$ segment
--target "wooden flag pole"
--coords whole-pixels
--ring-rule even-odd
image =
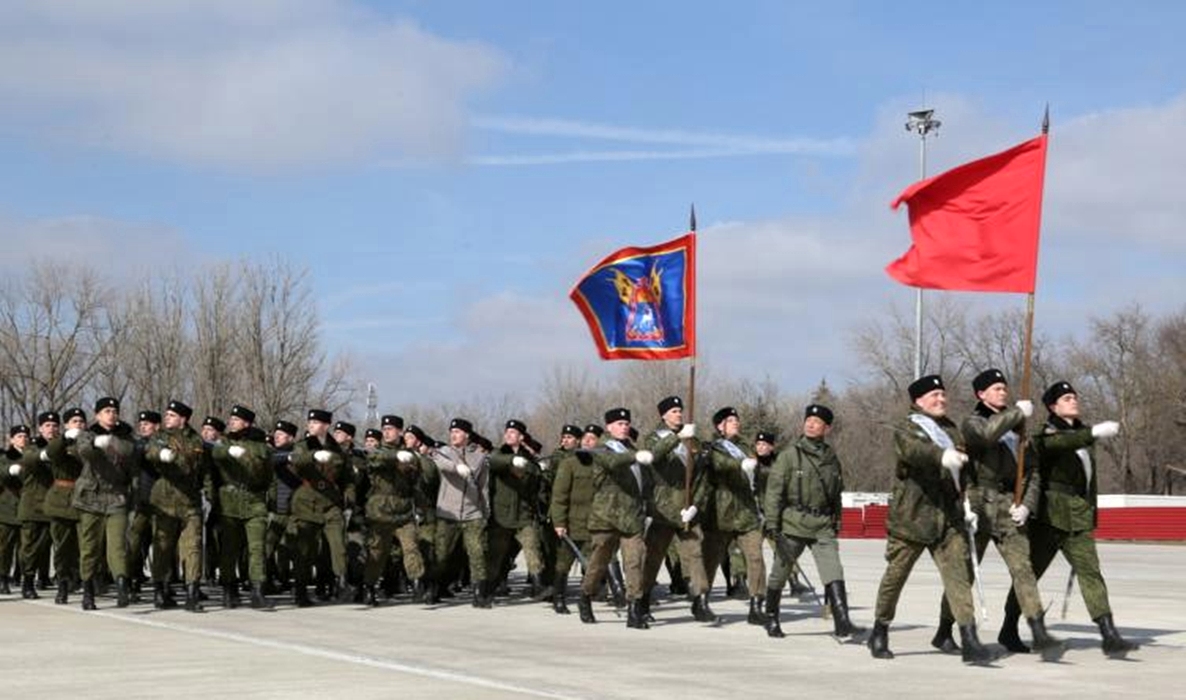
[[[685,466],[685,508],[691,508],[693,497],[692,489],[694,465],[696,457],[694,440],[688,438],[684,443],[688,456]],[[687,408],[684,422],[695,422],[696,353],[695,349],[690,357],[689,370],[689,382]],[[694,204],[691,204],[689,230],[695,236],[697,225]],[[690,521],[683,524],[685,530],[690,529]],[[696,291],[692,289],[693,299]],[[696,319],[692,319],[693,327]]]

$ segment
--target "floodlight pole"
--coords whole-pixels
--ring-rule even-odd
[[[906,130],[917,133],[920,139],[919,160],[919,181],[924,180],[926,176],[926,141],[928,133],[936,132],[941,125],[940,121],[932,118],[935,110],[929,109],[923,109],[908,113],[908,120],[905,125]],[[915,326],[914,369],[914,378],[922,377],[923,311],[923,290],[919,287],[916,291]]]

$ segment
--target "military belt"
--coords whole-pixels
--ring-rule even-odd
[[[1048,482],[1046,485],[1047,490],[1083,498],[1086,498],[1086,493],[1073,485],[1060,482]]]
[[[54,479],[53,485],[59,487],[67,487],[72,488],[75,484],[75,480],[61,479]]]
[[[818,517],[830,516],[834,514],[830,508],[817,508],[804,506],[800,504],[789,504],[790,507],[797,511]]]

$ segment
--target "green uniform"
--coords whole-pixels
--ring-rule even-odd
[[[411,579],[421,579],[426,572],[419,545],[419,534],[416,521],[416,490],[421,477],[422,464],[431,461],[415,453],[388,445],[382,445],[368,455],[366,465],[369,477],[370,489],[366,503],[366,518],[370,531],[367,541],[368,554],[364,574],[364,584],[374,586],[386,569],[391,555],[393,540],[398,539],[406,574]],[[402,452],[405,461],[399,460]]]
[[[940,460],[945,449],[962,447],[963,440],[956,425],[947,418],[931,418],[916,410],[895,430],[896,480],[892,491],[887,526],[887,567],[878,589],[875,618],[879,624],[888,625],[894,618],[901,592],[915,563],[924,550],[930,552],[942,579],[945,595],[960,627],[973,625],[975,616],[971,590],[971,575],[960,493],[967,482],[967,474],[961,471],[961,483],[958,489]]]
[[[586,559],[592,553],[589,526],[589,515],[594,495],[593,458],[588,452],[574,451],[565,454],[556,464],[549,513],[553,527],[567,529],[567,535],[581,550]],[[557,552],[555,572],[557,586],[565,585],[576,556],[568,544],[560,543]]]
[[[270,577],[279,589],[287,589],[291,581],[292,566],[295,553],[294,540],[295,536],[290,519],[292,496],[302,481],[290,471],[288,464],[291,446],[271,452],[270,462],[274,479],[268,494],[269,521],[265,544],[265,552],[270,572]]]
[[[71,504],[73,489],[82,469],[82,464],[67,448],[67,440],[60,436],[47,443],[45,450],[53,480],[45,495],[43,506],[44,512],[51,518],[50,531],[52,543],[55,572],[59,579],[64,576],[67,581],[76,581],[79,576],[79,548],[78,533],[79,513]]]
[[[52,473],[47,460],[40,459],[46,442],[38,436],[23,450],[9,449],[7,455],[11,463],[19,466],[22,485],[18,513],[21,524],[21,567],[25,578],[32,577],[41,567],[42,560],[48,557],[50,552],[50,518],[44,511],[44,502],[46,494],[53,482]]]
[[[312,436],[296,442],[290,456],[292,471],[303,480],[301,486],[294,492],[291,507],[291,517],[296,531],[296,577],[298,585],[306,585],[311,579],[313,565],[317,554],[320,536],[324,535],[329,552],[330,566],[334,576],[340,580],[346,576],[346,556],[345,524],[343,510],[348,494],[353,492],[348,466],[340,447],[329,437],[323,442]],[[328,462],[318,462],[313,455],[321,451],[328,452]]]
[[[538,577],[544,572],[537,523],[537,502],[541,469],[528,449],[520,445],[516,450],[504,445],[489,455],[491,516],[488,532],[489,548],[488,567],[490,572],[500,572],[513,540],[517,540],[522,548],[530,577]],[[516,457],[522,458],[524,465],[520,467],[513,465]]]
[[[153,549],[152,578],[155,583],[167,584],[172,573],[173,563],[180,557],[185,582],[191,586],[199,583],[202,578],[202,489],[207,475],[209,458],[199,433],[187,424],[179,428],[159,430],[147,443],[144,454],[146,468],[152,469],[157,475],[150,494],[150,502],[153,509]],[[165,461],[165,449],[172,453],[171,460]]]
[[[800,436],[798,440],[781,452],[770,471],[764,498],[764,511],[768,519],[767,526],[785,536],[796,559],[805,548],[810,548],[823,585],[845,579],[839,555],[838,533],[841,524],[843,481],[841,464],[833,448],[823,440]],[[768,588],[780,590],[785,586],[795,561],[784,561],[782,552],[777,552]]]
[[[222,441],[211,449],[211,462],[219,477],[220,524],[222,535],[219,567],[223,586],[233,586],[236,582],[233,575],[245,549],[247,557],[247,575],[252,584],[261,584],[266,580],[265,545],[268,522],[267,495],[274,477],[264,431],[251,427],[243,431],[226,433]],[[243,451],[239,457],[231,456],[231,450],[237,447]]]
[[[700,464],[694,464],[691,505],[696,507],[698,514],[686,528],[679,513],[687,506],[686,477],[689,460],[697,462],[689,451],[698,452],[702,450],[697,440],[681,441],[675,433],[663,425],[646,436],[644,446],[656,453],[650,470],[653,476],[653,488],[649,512],[653,520],[646,536],[646,556],[644,572],[644,591],[649,591],[654,584],[669,547],[674,542],[679,555],[680,567],[684,576],[690,579],[689,593],[696,597],[709,591],[703,555],[704,531],[701,524],[711,513],[711,487],[706,472]],[[659,445],[670,444],[670,448],[661,452]]]
[[[759,595],[766,587],[766,572],[762,549],[762,519],[759,501],[761,490],[756,480],[757,472],[756,459],[754,471],[748,473],[742,468],[744,460],[753,458],[752,449],[737,439],[730,440],[721,436],[709,446],[708,460],[712,487],[715,528],[706,534],[705,551],[705,565],[706,573],[710,586],[717,569],[729,553],[730,544],[735,543],[743,556],[748,588],[752,595]]]
[[[150,502],[152,489],[156,478],[155,472],[146,470],[143,465],[143,453],[147,443],[147,439],[137,436],[136,441],[138,464],[134,469],[134,476],[131,494],[131,507],[128,539],[130,572],[137,581],[143,578],[146,559],[150,549],[152,540],[152,532],[153,510]]]
[[[9,578],[13,573],[13,568],[17,561],[20,538],[20,521],[18,515],[20,495],[20,478],[9,474],[8,465],[4,464],[0,473],[0,588],[7,588]]]
[[[1038,579],[1042,576],[1057,553],[1062,552],[1077,577],[1082,596],[1092,621],[1111,613],[1106,584],[1101,572],[1094,536],[1098,515],[1097,507],[1098,485],[1097,465],[1094,459],[1094,438],[1090,427],[1077,420],[1072,423],[1052,415],[1043,430],[1032,438],[1037,457],[1041,483],[1041,490],[1036,517],[1030,527],[1030,553],[1033,572]],[[1020,592],[1015,585],[1007,602],[1007,614],[1017,610]]]
[[[80,574],[84,582],[92,581],[98,570],[104,542],[108,568],[114,577],[127,577],[128,571],[126,540],[128,497],[135,460],[135,450],[132,427],[120,421],[110,432],[96,423],[77,435],[73,446],[67,450],[81,462],[82,469],[73,489],[72,504],[80,513],[79,535],[80,551]],[[110,440],[105,448],[96,446],[95,442],[100,436]]]

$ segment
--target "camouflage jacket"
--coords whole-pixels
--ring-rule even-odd
[[[605,439],[599,448],[585,452],[593,459],[593,485],[594,493],[590,509],[588,527],[591,532],[606,531],[615,531],[628,536],[643,534],[646,514],[646,495],[652,491],[653,471],[635,462],[636,448],[628,441]],[[666,456],[678,444],[678,438],[673,434],[656,444],[653,453],[656,460]]]
[[[176,518],[185,519],[202,508],[202,489],[209,470],[209,456],[199,433],[187,425],[181,428],[159,430],[146,444],[144,452],[145,466],[153,470],[158,476],[153,485],[150,496],[150,503],[157,512]],[[161,461],[161,454],[166,448],[174,454],[171,462]]]
[[[948,470],[942,466],[941,460],[944,449],[918,422],[927,418],[922,412],[912,411],[909,417],[900,423],[894,434],[896,455],[895,482],[891,493],[887,525],[889,533],[898,538],[922,544],[935,544],[945,538],[948,527],[963,531],[964,525],[961,492],[968,482],[969,470],[962,470],[960,476],[961,482],[957,490]],[[963,439],[956,425],[949,418],[930,419],[940,431],[939,438],[941,442],[950,442],[955,449],[963,448]]]
[[[800,436],[798,440],[780,453],[771,470],[764,497],[764,508],[770,527],[778,527],[782,533],[796,537],[813,539],[829,532],[837,535],[841,522],[841,496],[844,489],[841,464],[833,448],[826,441]]]
[[[1093,530],[1097,526],[1098,464],[1094,458],[1094,439],[1090,427],[1077,420],[1071,423],[1051,415],[1043,430],[1032,438],[1037,455],[1042,489],[1038,512],[1039,520],[1060,530],[1074,532]]]
[[[136,461],[132,427],[121,421],[109,432],[96,422],[76,437],[71,452],[82,464],[82,469],[74,487],[72,505],[78,510],[100,514],[126,512],[133,469]],[[95,446],[95,439],[105,435],[110,436],[111,441],[104,449]]]
[[[692,495],[691,502],[701,514],[709,515],[711,487],[702,461],[688,454],[690,445],[692,452],[701,453],[703,448],[695,437],[685,443],[679,439],[676,433],[661,425],[645,437],[644,448],[652,451],[655,456],[649,470],[652,474],[653,490],[650,496],[650,506],[649,513],[654,519],[655,524],[676,528],[683,527],[680,513],[687,505],[686,490],[687,460],[691,459],[693,463]],[[703,520],[705,515],[698,515],[696,520]]]
[[[742,468],[742,460],[754,456],[751,448],[737,439],[730,440],[720,437],[709,446],[710,479],[714,496],[716,530],[724,532],[748,532],[760,528],[759,487],[756,481],[756,467],[754,482]]]
[[[518,529],[532,525],[537,520],[538,494],[541,471],[538,463],[527,449],[520,446],[517,451],[504,444],[488,456],[488,462],[491,476],[490,481],[491,519],[493,524],[503,528]],[[516,456],[526,459],[525,467],[515,467],[512,462]]]
[[[971,415],[962,422],[961,431],[965,441],[969,457],[965,470],[969,472],[968,499],[978,514],[980,531],[998,535],[1017,529],[1008,512],[1012,502],[1017,466],[1015,451],[1020,448],[1019,431],[1024,428],[1025,417],[1018,408],[1012,407],[996,412],[979,402]],[[1034,468],[1035,457],[1031,455],[1027,460],[1022,502],[1033,513],[1037,512],[1040,490],[1040,478]]]
[[[370,490],[366,500],[365,513],[369,521],[394,524],[398,527],[413,521],[416,514],[416,494],[421,478],[422,458],[415,453],[388,445],[382,445],[367,455],[366,466],[369,476]],[[400,462],[398,456],[402,451],[411,456],[411,462]]]
[[[345,506],[347,491],[352,492],[351,471],[345,457],[338,443],[328,436],[322,441],[312,435],[295,442],[289,457],[291,471],[303,481],[293,494],[291,504],[291,515],[298,520],[319,523],[324,522],[327,515],[335,509],[340,511]],[[328,463],[317,462],[314,455],[323,450],[330,453]]]
[[[266,517],[268,490],[272,486],[274,473],[264,432],[258,428],[252,427],[244,431],[227,433],[210,451],[210,462],[217,474],[220,514],[228,517],[242,519]],[[244,452],[239,458],[232,457],[229,450],[233,447],[243,448]]]

